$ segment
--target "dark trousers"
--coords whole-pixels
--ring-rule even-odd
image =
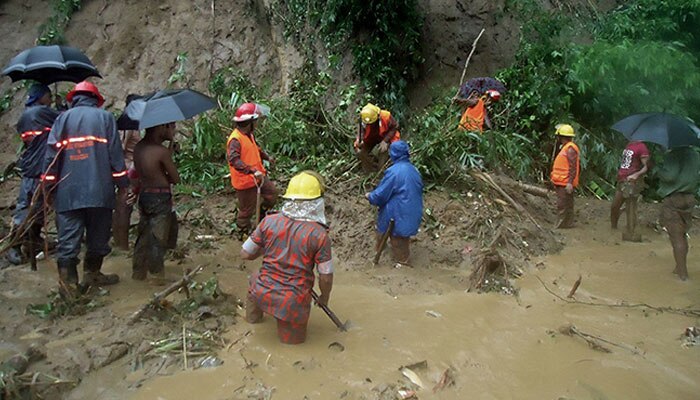
[[[80,252],[81,240],[85,232],[87,248],[86,257],[103,257],[111,251],[109,244],[111,234],[112,208],[85,208],[61,212],[56,213],[56,223],[58,230],[57,260],[77,259]]]
[[[138,230],[138,235],[134,250],[132,279],[146,279],[147,273],[158,274],[164,271],[164,258],[167,248],[174,248],[177,238],[177,220],[172,210],[172,198],[170,193],[142,193],[139,197],[140,220]]]
[[[574,194],[566,192],[565,186],[555,186],[555,191],[557,200],[556,203],[558,218],[556,228],[571,228],[574,224]]]
[[[40,180],[35,178],[22,178],[16,205],[15,211],[13,215],[13,223],[15,227],[20,226],[25,220],[29,214],[32,199],[35,194],[40,188]],[[43,225],[43,196],[39,195],[34,205],[31,210],[35,217],[32,225]]]
[[[251,218],[256,214],[257,190],[256,186],[251,188],[243,190],[236,190],[236,194],[238,201],[238,206],[237,227],[243,232],[251,232]],[[274,184],[266,176],[260,188],[261,192],[262,207],[268,209],[272,208],[275,204],[277,200],[278,192]]]
[[[372,150],[376,145],[371,146],[367,146],[364,142],[356,152],[356,154],[360,162],[362,168],[365,173],[372,172],[382,168],[386,163],[389,159],[388,151],[381,152],[378,148],[376,164],[372,155]]]

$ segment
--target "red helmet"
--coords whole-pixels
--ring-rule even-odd
[[[238,108],[234,117],[234,122],[243,122],[251,120],[255,120],[259,118],[258,110],[256,104],[252,103],[244,103]]]
[[[97,106],[100,107],[104,104],[105,99],[100,93],[97,87],[93,83],[86,81],[84,81],[77,84],[66,96],[66,100],[70,103],[72,102],[74,95],[80,92],[85,92],[90,93],[95,96],[98,100]]]
[[[486,93],[493,101],[499,101],[501,96],[500,92],[496,90],[487,90]]]

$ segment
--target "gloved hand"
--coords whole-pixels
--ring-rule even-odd
[[[390,144],[385,141],[381,141],[379,144],[379,151],[382,152],[387,152]]]

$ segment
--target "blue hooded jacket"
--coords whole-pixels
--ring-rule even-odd
[[[400,140],[391,144],[389,152],[393,165],[387,169],[377,188],[369,194],[369,202],[373,205],[380,207],[377,223],[377,232],[382,233],[386,232],[391,219],[395,220],[392,236],[409,237],[417,234],[422,219],[423,209],[423,202],[422,198],[423,184],[420,174],[409,160],[409,148],[406,142]]]

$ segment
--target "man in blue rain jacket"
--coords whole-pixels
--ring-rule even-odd
[[[111,235],[112,211],[115,205],[115,184],[123,196],[129,184],[120,139],[117,131],[116,122],[112,114],[99,108],[105,101],[95,85],[89,82],[81,82],[65,97],[72,107],[56,119],[47,142],[45,165],[48,169],[43,181],[52,188],[58,233],[57,259],[60,288],[77,289],[78,279],[77,266],[82,236],[85,230],[87,248],[84,264],[83,287],[116,284],[119,280],[118,275],[100,273],[103,259],[111,250],[108,242]]]
[[[406,142],[400,140],[390,144],[389,153],[393,164],[386,171],[381,181],[375,190],[365,195],[371,204],[379,207],[379,211],[377,223],[377,244],[390,226],[390,220],[394,221],[393,229],[390,233],[390,240],[393,260],[398,263],[408,263],[410,252],[409,248],[410,237],[416,235],[421,222],[423,210],[423,202],[422,198],[423,184],[420,174],[409,160],[409,148]]]
[[[6,256],[7,260],[14,265],[18,265],[25,261],[22,252],[21,245],[30,240],[38,242],[43,220],[43,197],[38,195],[29,213],[33,198],[38,189],[45,155],[46,143],[51,127],[59,113],[50,107],[51,101],[51,90],[44,84],[35,84],[28,90],[28,98],[25,104],[26,107],[17,124],[17,131],[23,143],[23,150],[17,164],[21,172],[22,177],[16,206],[13,218],[13,244]],[[28,217],[32,220],[25,223]]]

